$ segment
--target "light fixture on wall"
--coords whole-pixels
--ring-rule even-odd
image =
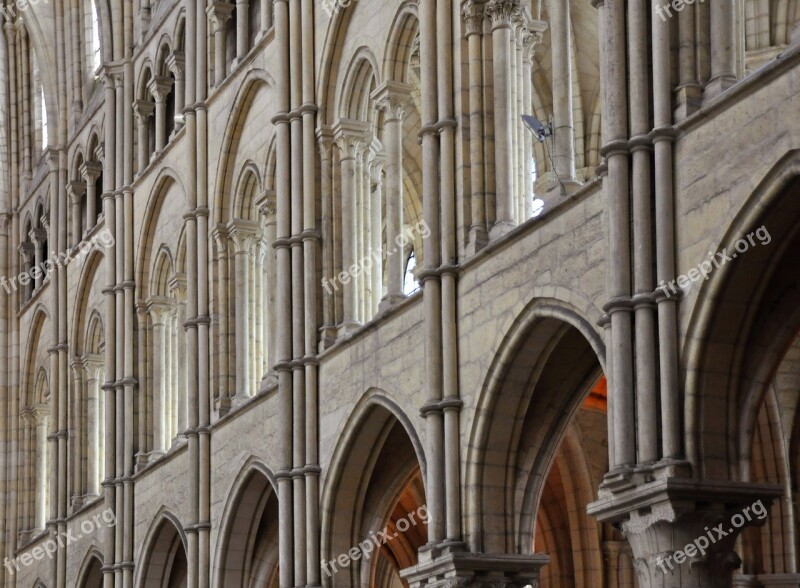
[[[522,119],[525,125],[539,142],[543,143],[547,137],[552,137],[552,126],[550,123],[546,124],[542,123],[539,119],[534,116],[528,115],[522,115]]]

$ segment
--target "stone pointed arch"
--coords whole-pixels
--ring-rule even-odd
[[[79,569],[76,586],[78,588],[102,588],[103,584],[103,575],[102,570],[104,558],[100,549],[96,546],[92,546],[85,555]]]
[[[84,350],[84,326],[88,324],[87,315],[89,295],[96,280],[100,269],[103,264],[104,254],[101,250],[93,249],[88,255],[82,267],[75,296],[74,305],[75,310],[73,317],[71,340],[78,350]],[[103,287],[108,284],[102,284]]]
[[[163,505],[154,518],[145,536],[139,556],[134,585],[138,588],[145,588],[166,586],[173,573],[181,574],[185,572],[187,545],[187,538],[183,527],[178,517]]]
[[[336,581],[331,580],[335,570],[324,567],[326,562],[334,564],[335,557],[364,541],[373,533],[391,525],[397,516],[396,507],[403,504],[403,494],[410,491],[424,507],[426,461],[422,443],[412,423],[399,406],[387,397],[383,391],[372,388],[364,394],[339,432],[322,493],[322,536],[321,551],[323,562],[323,586],[368,586],[370,578],[376,576],[377,568],[371,570],[366,560],[361,567],[349,566],[335,571]],[[408,544],[398,543],[395,547],[403,550],[409,565],[416,563],[416,551],[427,539],[427,533],[415,528],[422,535],[414,537],[415,541]],[[387,448],[392,452],[394,459],[382,459]],[[414,480],[418,480],[418,491],[413,490]]]
[[[186,196],[185,185],[177,171],[170,167],[164,167],[160,172],[148,199],[143,219],[137,250],[138,254],[136,262],[137,290],[137,298],[144,299],[148,295],[140,290],[146,285],[150,284],[150,272],[151,268],[150,261],[154,252],[152,250],[156,226],[166,195],[173,189],[177,190],[183,200]]]
[[[755,247],[733,263],[722,264],[700,287],[696,305],[692,308],[683,353],[686,375],[684,417],[686,429],[686,452],[697,476],[712,479],[735,479],[740,476],[739,467],[742,449],[749,441],[768,384],[786,350],[800,330],[799,296],[794,290],[769,282],[782,276],[781,270],[792,272],[781,264],[791,263],[791,248],[800,235],[800,150],[792,150],[779,160],[757,186],[716,243],[709,244],[709,250],[731,249],[738,240],[762,226],[768,229],[772,247]],[[732,324],[738,325],[738,329],[727,328]]]
[[[236,187],[234,191],[235,197],[232,218],[236,218],[254,221],[258,221],[258,214],[256,208],[256,201],[263,192],[264,183],[257,165],[253,161],[248,161],[242,169],[236,182]]]
[[[25,392],[32,390],[35,380],[37,357],[41,360],[43,355],[42,342],[42,337],[45,331],[45,327],[50,321],[50,316],[46,308],[43,304],[38,304],[33,312],[33,317],[31,321],[31,325],[26,342],[26,348],[23,365],[22,384],[21,390],[23,397],[21,398],[22,406],[25,406]]]
[[[541,495],[544,481],[569,424],[600,374],[605,371],[605,347],[600,335],[583,315],[571,305],[552,299],[534,299],[513,322],[505,334],[492,361],[477,400],[474,417],[467,433],[468,443],[465,478],[467,534],[471,550],[476,552],[529,553],[532,545],[530,523],[536,516],[537,497]],[[519,447],[523,438],[531,456],[523,472],[516,472]],[[537,414],[536,432],[524,430],[526,415]],[[550,390],[537,388],[540,382],[561,382]],[[523,485],[525,492],[513,492],[518,483]]]
[[[341,87],[338,98],[338,105],[336,111],[340,118],[371,122],[372,116],[371,99],[370,95],[381,82],[379,65],[373,53],[369,48],[362,46],[356,51],[344,76],[344,82]]]
[[[382,79],[409,84],[408,70],[414,41],[419,31],[418,3],[414,0],[405,0],[397,11],[389,32],[382,68]]]
[[[211,225],[222,222],[229,216],[232,203],[226,199],[226,195],[232,194],[233,186],[237,171],[235,167],[241,137],[242,127],[253,104],[255,96],[264,88],[271,89],[275,87],[275,81],[269,73],[261,69],[250,69],[242,81],[226,124],[225,131],[221,144],[220,153],[216,175],[216,185],[214,196],[213,215],[211,221]],[[252,154],[257,161],[261,159],[256,154]]]
[[[250,456],[245,461],[229,489],[222,514],[213,571],[215,585],[233,588],[248,588],[250,581],[257,579],[272,587],[278,579],[277,522],[278,487],[276,478],[271,469],[256,457]]]

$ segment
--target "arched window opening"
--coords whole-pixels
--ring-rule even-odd
[[[417,281],[415,273],[416,269],[416,259],[414,250],[412,249],[407,259],[404,277],[403,291],[406,296],[413,294],[420,289],[419,282]]]
[[[248,8],[249,12],[248,22],[249,26],[249,36],[248,40],[250,48],[254,47],[260,38],[260,34],[263,28],[262,17],[262,2],[266,2],[268,0],[249,0],[249,4]]]
[[[225,75],[229,75],[233,69],[237,54],[238,31],[237,22],[237,15],[238,7],[234,4],[230,17],[226,23],[225,48],[225,62],[226,68]],[[245,30],[242,34],[246,34]]]
[[[89,52],[90,50],[89,61],[92,71],[95,74],[102,64],[99,19],[99,15],[96,2],[95,0],[90,0],[90,36],[91,42],[89,45]]]
[[[275,361],[269,354],[274,347],[276,256],[271,244],[275,239],[275,214],[274,197],[267,195],[260,196],[259,180],[255,173],[247,169],[239,182],[235,218],[215,234],[219,247],[219,255],[223,257],[221,270],[226,272],[229,289],[222,297],[229,301],[224,324],[232,327],[235,334],[235,365],[230,366],[235,372],[235,387],[234,402],[245,401],[254,396],[265,387],[270,365]]]
[[[48,118],[44,92],[44,88],[42,86],[40,90],[39,100],[41,116],[41,139],[42,141],[41,146],[42,150],[47,150],[49,143]]]
[[[181,433],[186,430],[188,419],[187,374],[187,362],[185,332],[186,312],[186,277],[176,272],[172,254],[164,244],[158,252],[152,275],[151,294],[147,304],[151,320],[152,338],[153,383],[152,400],[153,437],[151,459],[155,459],[181,442]]]
[[[49,510],[49,482],[50,470],[48,462],[49,404],[49,388],[47,374],[41,367],[37,375],[34,396],[37,402],[29,408],[29,416],[31,427],[30,445],[34,459],[34,497],[35,505],[33,527],[35,533],[44,531]]]
[[[176,126],[175,115],[176,117],[176,97],[175,84],[176,80],[174,74],[170,73],[168,77],[170,81],[169,84],[172,89],[167,95],[165,99],[165,132],[167,139],[171,138]]]
[[[21,256],[20,264],[22,271],[19,277],[20,284],[23,286],[22,303],[25,304],[31,299],[33,292],[33,283],[31,277],[32,271],[34,264],[35,247],[30,237],[33,227],[29,219],[24,226],[23,237],[24,239],[19,248],[20,258]]]

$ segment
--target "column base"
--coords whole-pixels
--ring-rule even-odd
[[[231,405],[231,410],[235,410],[235,409],[244,405],[248,403],[252,400],[253,397],[242,394],[237,394],[232,398],[230,399]]]
[[[494,241],[501,238],[515,229],[517,225],[514,221],[499,221],[494,224],[490,230],[489,235],[489,240]]]
[[[674,116],[676,120],[683,120],[701,108],[703,100],[703,89],[700,84],[693,83],[686,84],[678,88],[675,92],[675,97],[676,107],[674,111]]]
[[[569,178],[561,178],[560,181],[552,175],[552,182],[548,185],[544,194],[539,197],[544,201],[545,209],[549,208],[558,203],[562,199],[566,198],[577,192],[583,185],[576,180]]]
[[[265,393],[274,388],[277,388],[279,380],[277,373],[273,371],[269,371],[262,379],[259,389],[259,394]]]
[[[407,296],[395,294],[393,295],[387,295],[380,301],[378,309],[378,316],[386,312],[398,304],[405,300]]]
[[[466,247],[465,253],[467,257],[472,257],[485,247],[489,242],[489,236],[486,230],[482,228],[472,227],[470,230]]]
[[[656,479],[658,463],[647,472],[636,469],[609,475],[599,491],[599,499],[588,507],[588,513],[601,521],[620,525],[631,547],[640,588],[685,587],[730,588],[733,572],[742,562],[734,551],[735,541],[744,527],[764,525],[768,514],[767,507],[783,493],[780,486],[722,481],[717,482],[671,477]]]
[[[361,324],[357,322],[351,321],[352,322],[347,322],[340,325],[337,330],[337,341],[347,337],[356,331],[361,327]]]
[[[522,588],[529,585],[537,586],[541,568],[549,562],[549,556],[542,554],[525,555],[505,554],[491,555],[479,553],[469,553],[463,550],[463,544],[454,543],[420,549],[418,565],[400,571],[401,577],[407,581],[410,588],[442,588],[459,587],[482,588]]]
[[[732,75],[725,75],[713,79],[706,85],[703,97],[704,103],[715,98],[737,83],[736,77]]]
[[[328,349],[334,345],[336,341],[337,337],[337,330],[335,326],[331,325],[326,325],[320,328],[320,341],[321,349],[324,350]]]

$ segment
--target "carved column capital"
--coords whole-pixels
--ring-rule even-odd
[[[18,246],[18,251],[23,258],[26,263],[30,263],[33,259],[35,252],[35,247],[33,243],[29,241],[24,241]]]
[[[235,253],[238,254],[248,253],[258,238],[259,227],[257,223],[245,220],[235,219],[228,224],[228,229],[231,241],[234,246]]]
[[[213,2],[206,8],[206,13],[212,25],[212,33],[216,33],[224,30],[232,14],[235,7],[232,3],[216,1],[218,2]]]
[[[165,59],[165,64],[169,70],[174,76],[176,80],[183,80],[185,69],[185,55],[183,51],[174,51]]]
[[[535,49],[537,45],[541,44],[544,32],[546,31],[548,26],[545,21],[535,20],[526,24],[523,29],[521,37],[523,46],[524,56],[527,60],[532,60],[535,53]]]
[[[66,186],[67,194],[71,203],[78,204],[86,193],[87,187],[87,182],[80,180],[68,182]]]
[[[483,32],[484,25],[486,17],[484,4],[473,0],[469,0],[464,5],[462,9],[462,17],[464,21],[466,30],[465,36],[469,37]]]
[[[369,128],[369,124],[359,121],[354,121],[345,119],[338,122],[334,128],[335,143],[341,152],[341,160],[354,159],[365,144],[368,144],[367,135]]]
[[[153,97],[156,103],[163,103],[173,86],[173,80],[167,77],[157,76],[152,79],[148,84],[147,89]]]
[[[80,172],[86,183],[94,183],[101,174],[103,170],[103,166],[97,162],[87,162],[82,164],[80,168]]]
[[[511,28],[516,18],[519,17],[521,10],[519,0],[489,0],[485,8],[487,16],[490,18],[492,25],[492,30],[503,28]]]
[[[387,81],[373,91],[371,97],[375,102],[376,108],[384,112],[386,117],[386,122],[397,121],[401,121],[405,115],[406,108],[410,101],[412,88],[405,84],[392,81]]]
[[[37,246],[42,245],[47,239],[48,235],[47,231],[43,228],[38,227],[32,229],[29,234],[29,237],[32,243]]]

